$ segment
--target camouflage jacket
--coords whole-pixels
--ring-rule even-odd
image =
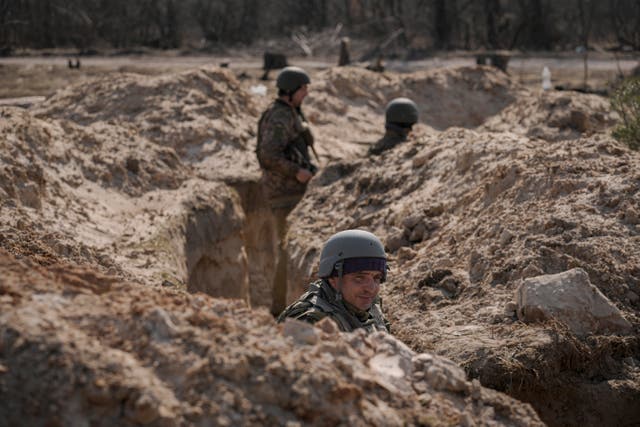
[[[370,155],[379,155],[383,152],[390,149],[403,142],[407,140],[408,130],[400,127],[391,125],[387,125],[385,135],[378,141],[370,147],[368,151]]]
[[[269,199],[290,198],[301,197],[305,190],[307,184],[299,182],[296,178],[296,174],[301,168],[305,168],[314,173],[317,168],[311,163],[308,148],[313,142],[311,134],[305,119],[300,109],[295,108],[280,100],[275,100],[262,115],[258,125],[258,138],[256,153],[263,172],[262,180],[266,188]]]
[[[323,318],[328,316],[334,320],[342,331],[349,332],[362,327],[368,332],[381,331],[390,332],[390,325],[382,313],[379,300],[366,311],[361,311],[341,299],[336,299],[337,293],[331,285],[325,280],[319,280],[310,284],[309,290],[280,314],[277,321],[282,322],[285,318],[289,317],[308,322],[315,323]]]

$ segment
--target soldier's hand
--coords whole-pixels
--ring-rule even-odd
[[[308,182],[312,177],[313,175],[309,170],[302,168],[300,169],[299,169],[296,175],[296,178],[299,182],[304,183]]]

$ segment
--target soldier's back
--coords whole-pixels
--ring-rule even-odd
[[[373,145],[369,148],[368,153],[371,155],[379,155],[384,152],[391,149],[402,142],[406,141],[407,137],[401,133],[391,131],[387,131],[384,136]]]

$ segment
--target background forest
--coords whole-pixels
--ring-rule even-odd
[[[636,0],[402,0],[154,0],[0,0],[0,48],[5,55],[19,49],[75,48],[88,52],[93,49],[145,47],[167,49],[214,49],[218,47],[253,43],[259,40],[316,32],[339,27],[351,37],[381,39],[398,32],[398,41],[407,48],[407,56],[419,57],[433,50],[475,49],[570,50],[582,47],[590,48],[594,46],[619,50],[640,50],[640,2]]]

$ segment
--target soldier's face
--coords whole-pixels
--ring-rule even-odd
[[[306,84],[302,86],[295,92],[294,92],[291,98],[291,103],[292,103],[294,107],[299,107],[308,93],[308,85]]]
[[[375,300],[380,290],[380,284],[383,276],[381,272],[377,271],[362,271],[347,274],[343,276],[341,292],[345,300],[359,309],[364,311],[369,309]],[[330,284],[337,290],[338,278],[333,277],[329,279]]]

